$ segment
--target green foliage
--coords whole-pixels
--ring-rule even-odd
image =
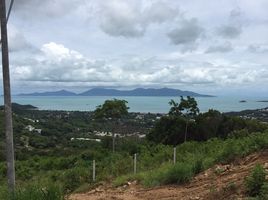
[[[178,103],[173,100],[172,99],[169,103],[171,107],[169,113],[169,115],[176,116],[183,116],[187,118],[192,118],[196,116],[199,112],[199,108],[197,107],[197,103],[194,97],[187,96],[187,100],[186,98],[185,100],[183,96],[181,96],[180,103]]]
[[[247,136],[254,132],[262,132],[268,128],[267,124],[262,123],[254,120],[247,120],[237,117],[232,117],[226,116],[215,110],[209,110],[208,112],[202,113],[195,117],[195,121],[190,121],[183,117],[171,115],[172,116],[164,116],[156,123],[154,127],[147,136],[147,139],[154,142],[173,145],[179,144],[184,142],[185,127],[187,126],[188,134],[187,135],[188,140],[205,141],[215,137],[223,138],[234,137],[238,138]]]
[[[112,99],[114,100],[106,100],[103,105],[99,105],[96,109],[94,113],[95,118],[100,119],[106,119],[110,118],[115,119],[121,118],[123,116],[128,114],[128,109],[127,104],[128,102],[124,100]]]
[[[184,141],[184,130],[186,125],[186,121],[183,117],[164,116],[157,122],[155,126],[147,136],[146,136],[149,141],[153,141],[157,143],[160,143],[174,145],[181,143]]]
[[[119,177],[115,180],[115,184],[123,184],[124,181],[137,180],[147,186],[152,186],[175,183],[181,183],[186,182],[191,179],[192,176],[210,167],[219,162],[223,162],[224,163],[229,162],[236,158],[242,157],[257,150],[268,147],[268,133],[267,131],[263,133],[256,133],[246,137],[238,138],[230,138],[225,140],[219,139],[214,138],[205,142],[187,142],[177,146],[177,164],[175,165],[165,162],[156,165],[155,161],[148,159],[148,163],[154,163],[155,168],[143,169],[139,174],[135,175],[131,175]],[[165,155],[172,159],[172,149],[171,147],[167,150],[171,153]],[[145,155],[145,152],[141,153]],[[168,148],[166,146],[164,149]]]
[[[262,190],[262,193],[264,192],[263,189],[264,190],[266,186],[267,188],[266,184],[264,187],[265,182],[265,178],[266,174],[265,169],[261,166],[263,165],[257,164],[252,171],[249,177],[246,178],[246,183],[245,181],[247,192],[249,195],[254,197],[260,195]]]
[[[60,182],[62,183],[64,190],[64,191],[68,193],[75,190],[76,189],[81,185],[90,181],[90,173],[89,168],[81,167],[77,167],[67,170],[65,170],[63,174],[62,174],[60,178]]]
[[[267,200],[268,198],[268,184],[266,181],[262,186],[260,190],[259,199],[260,200]]]
[[[235,183],[236,182],[230,182],[224,187],[224,191],[231,192],[233,193],[237,191],[238,187]]]
[[[149,173],[145,174],[143,179],[142,182],[145,186],[149,186],[149,187],[161,185],[170,184],[178,184],[187,182],[191,179],[193,175],[192,166],[188,164],[182,163],[177,163],[174,167],[172,164],[164,165],[157,169],[152,172],[154,173]]]
[[[124,126],[123,133],[134,127],[130,132],[137,132],[141,126],[146,127],[142,133],[146,133],[155,124],[156,114],[142,115],[143,119],[137,119],[134,113],[124,116],[126,112],[113,112],[104,116],[108,120],[95,120],[92,112],[36,111],[32,110],[26,113],[23,117],[14,114],[16,158],[16,175],[17,181],[21,187],[16,193],[37,193],[48,186],[37,186],[28,188],[25,183],[38,181],[44,183],[51,182],[60,186],[65,193],[81,190],[93,186],[92,177],[92,160],[96,160],[96,174],[97,182],[106,180],[110,181],[118,177],[115,182],[116,185],[124,184],[125,180],[136,180],[148,186],[187,182],[191,177],[218,162],[229,162],[238,157],[244,156],[259,149],[268,147],[268,132],[260,133],[251,133],[255,130],[263,131],[267,126],[255,121],[246,121],[238,118],[226,117],[220,113],[212,110],[207,113],[200,114],[195,117],[195,121],[188,122],[189,137],[191,140],[204,141],[200,142],[193,141],[177,146],[177,164],[172,166],[173,146],[164,145],[160,143],[177,145],[183,141],[185,126],[188,120],[183,114],[187,113],[182,110],[182,115],[165,117],[158,121],[154,130],[147,136],[150,140],[158,142],[158,144],[136,137],[116,138],[116,153],[111,153],[111,137],[102,137],[101,142],[73,140],[70,138],[95,138],[93,130],[112,131],[109,121],[113,122],[120,115],[120,125]],[[1,139],[0,144],[0,176],[6,178],[6,166],[4,154],[4,144]],[[24,129],[27,124],[43,129],[41,135]],[[133,174],[133,153],[137,153],[137,175]],[[24,118],[39,119],[38,123]],[[5,136],[1,132],[1,137]]]
[[[14,193],[9,193],[7,189],[2,187],[0,190],[0,199],[5,200],[64,200],[64,196],[62,191],[59,187],[54,184],[49,184],[45,186],[43,185],[37,185],[31,184],[24,187],[17,188]]]

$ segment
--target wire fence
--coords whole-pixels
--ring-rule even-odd
[[[138,159],[138,155],[136,152],[133,156],[133,162],[129,164],[133,169],[133,173],[134,175],[138,173],[138,166],[139,162]],[[92,182],[96,182],[97,173],[96,175],[96,173],[98,165],[97,166],[96,160],[92,160]],[[176,162],[177,154],[176,156],[177,152],[177,148],[175,146],[173,149],[173,164],[175,165],[177,161]],[[170,161],[171,161],[171,159],[167,159]],[[152,163],[151,163],[152,165],[154,164]]]

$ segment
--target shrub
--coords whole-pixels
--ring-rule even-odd
[[[168,184],[177,183],[177,184],[182,183],[189,182],[193,175],[193,169],[191,165],[182,163],[183,164],[178,163],[180,164],[176,164],[175,166],[170,168],[165,174],[164,184]]]
[[[76,167],[78,168],[73,168],[65,171],[63,174],[60,178],[60,180],[63,184],[64,191],[68,193],[69,192],[71,192],[78,188],[79,186],[90,181],[90,173],[88,168],[84,168]]]
[[[60,187],[53,184],[49,184],[45,186],[37,185],[39,184],[35,185],[32,184],[22,188],[17,188],[14,193],[10,194],[6,188],[2,188],[0,191],[0,199],[7,200],[64,200],[64,196]]]
[[[246,178],[246,186],[247,192],[249,195],[254,197],[259,195],[260,194],[262,189],[265,182],[265,178],[266,174],[265,169],[259,164],[257,164],[254,168],[249,176],[249,177]]]
[[[261,200],[267,200],[268,198],[268,183],[267,182],[263,184],[260,190],[260,193],[259,198]]]
[[[185,163],[178,163],[175,165],[164,165],[161,167],[157,169],[148,172],[144,174],[144,178],[143,183],[144,185],[149,187],[154,186],[169,184],[178,184],[188,182],[192,177],[194,173],[193,172],[193,166],[189,164]]]
[[[198,174],[199,173],[204,169],[203,162],[201,159],[197,159],[194,164],[193,170],[194,172],[194,174]]]

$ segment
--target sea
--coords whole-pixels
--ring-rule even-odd
[[[30,104],[34,106],[38,107],[39,110],[53,110],[76,111],[94,111],[96,108],[96,106],[103,104],[105,100],[116,98],[117,99],[123,99],[127,101],[130,112],[153,113],[166,113],[169,111],[170,107],[168,103],[172,99],[179,102],[180,97],[148,97],[140,96],[136,97],[132,96],[118,96],[114,97],[110,96],[13,96],[11,101],[21,104]],[[221,112],[240,111],[248,109],[257,109],[264,108],[268,107],[268,102],[259,102],[268,100],[268,98],[249,97],[245,98],[237,97],[195,97],[201,112],[205,112],[211,109],[215,109]],[[0,104],[3,105],[3,96],[0,96]],[[246,102],[239,102],[243,100]]]

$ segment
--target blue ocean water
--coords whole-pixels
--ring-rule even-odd
[[[100,96],[71,96],[67,97],[53,96],[13,96],[11,101],[21,104],[30,104],[37,107],[41,110],[55,110],[78,111],[91,111],[95,110],[96,106],[102,104],[105,100],[114,98],[127,100],[130,108],[129,112],[136,112],[167,113],[170,107],[168,102],[172,99],[179,101],[180,97],[122,97]],[[235,111],[239,111],[247,109],[252,109],[263,108],[268,107],[268,102],[256,102],[262,100],[268,100],[268,98],[262,98],[252,97],[248,98],[230,97],[213,97],[209,98],[205,97],[196,98],[199,107],[202,112],[206,111],[211,108],[216,109],[222,112]],[[3,105],[3,96],[0,99],[0,104]],[[240,103],[239,100],[246,100],[246,103]]]

